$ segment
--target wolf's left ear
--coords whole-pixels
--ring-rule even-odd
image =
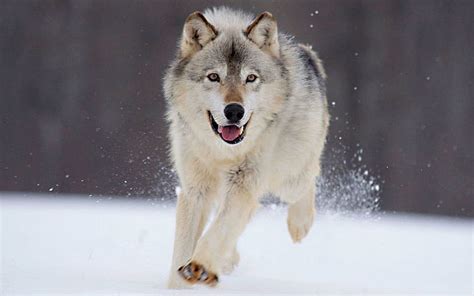
[[[253,42],[263,50],[267,52],[276,57],[280,56],[279,49],[278,34],[277,23],[274,17],[268,12],[264,12],[256,18],[251,23],[243,33]]]
[[[188,16],[185,22],[183,30],[183,34],[180,47],[182,58],[186,57],[200,50],[208,43],[217,37],[218,32],[213,25],[209,23],[202,13],[197,11]]]

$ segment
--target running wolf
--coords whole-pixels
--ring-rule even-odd
[[[238,263],[240,258],[236,245],[239,237],[259,205],[259,198],[268,193],[272,193],[288,204],[287,226],[292,240],[299,243],[306,235],[314,222],[316,179],[320,173],[320,158],[324,147],[329,121],[325,85],[326,75],[320,60],[311,47],[293,42],[292,38],[278,32],[277,23],[272,14],[265,12],[254,18],[249,14],[227,8],[215,8],[203,12],[193,12],[185,21],[177,55],[164,77],[164,91],[168,105],[167,116],[170,125],[171,155],[182,188],[177,200],[176,228],[171,272],[168,284],[170,288],[181,288],[198,283],[214,286],[218,283],[218,274],[230,272]],[[215,208],[215,217],[204,233],[210,213]]]

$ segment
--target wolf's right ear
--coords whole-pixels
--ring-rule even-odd
[[[208,43],[217,37],[218,32],[213,25],[209,23],[202,13],[197,11],[188,16],[185,22],[183,30],[183,35],[181,41],[180,49],[182,58],[189,56],[200,50]]]

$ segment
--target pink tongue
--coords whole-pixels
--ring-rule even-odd
[[[227,141],[233,141],[239,137],[240,135],[240,128],[236,126],[232,125],[230,126],[228,126],[222,127],[222,131],[221,134],[222,138]]]

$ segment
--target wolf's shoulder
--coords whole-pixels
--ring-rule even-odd
[[[299,43],[295,45],[297,46],[298,57],[301,61],[309,69],[307,70],[313,71],[316,77],[325,81],[327,77],[323,64],[316,51],[314,51],[310,45],[308,45]]]

